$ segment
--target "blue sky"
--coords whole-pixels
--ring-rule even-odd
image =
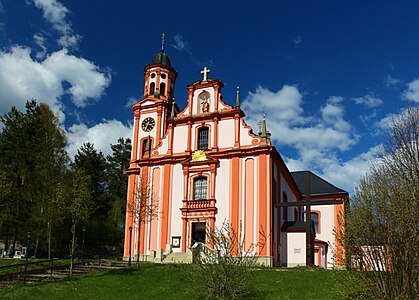
[[[131,137],[132,115],[130,104],[141,98],[143,90],[143,69],[161,46],[160,33],[166,32],[165,50],[171,57],[172,65],[179,73],[175,91],[176,100],[181,107],[185,106],[187,94],[185,86],[201,78],[200,71],[205,65],[211,69],[209,77],[224,80],[224,101],[234,104],[236,86],[240,86],[242,107],[247,115],[247,122],[255,127],[264,112],[273,141],[291,170],[310,169],[342,188],[352,191],[382,142],[382,133],[392,116],[398,114],[408,103],[419,104],[419,17],[419,1],[155,1],[130,1],[92,0],[86,1],[54,0],[0,0],[0,114],[8,112],[13,105],[23,109],[26,99],[35,98],[50,105],[60,117],[68,135],[68,150],[72,156],[84,142],[91,141],[106,154],[120,136]]]

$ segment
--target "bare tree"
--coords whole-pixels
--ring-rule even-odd
[[[77,239],[76,237],[77,227],[80,222],[85,222],[90,217],[94,210],[93,200],[90,188],[90,177],[82,170],[76,169],[71,177],[71,183],[66,185],[62,182],[58,184],[56,196],[56,200],[59,208],[63,211],[66,216],[71,217],[71,228],[72,238],[69,245],[70,255],[70,276],[73,274],[73,263],[77,248]]]
[[[140,241],[142,225],[150,223],[159,217],[159,200],[157,196],[153,193],[150,185],[147,179],[143,177],[139,176],[137,178],[136,187],[131,197],[132,201],[128,205],[128,209],[131,214],[133,223],[137,225],[137,234],[138,238],[137,247],[137,259],[136,257],[137,266],[139,265],[140,257]]]
[[[378,158],[371,166],[369,173],[361,179],[360,185],[351,201],[351,207],[346,216],[346,231],[339,233],[345,243],[348,257],[352,258],[351,265],[362,269],[360,273],[366,284],[370,293],[378,299],[414,299],[418,296],[419,246],[419,107],[409,107],[401,114],[393,119],[385,144]]]

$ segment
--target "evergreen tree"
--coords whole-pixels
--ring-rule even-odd
[[[107,156],[108,165],[107,174],[110,198],[112,202],[112,208],[110,216],[110,221],[115,223],[122,233],[125,220],[126,205],[127,189],[128,175],[126,174],[126,170],[129,166],[131,151],[131,139],[118,138],[117,144],[111,144],[112,154]]]
[[[90,178],[89,188],[92,198],[94,212],[86,225],[86,234],[90,237],[87,242],[86,247],[98,252],[102,251],[107,248],[109,231],[108,229],[107,218],[111,209],[111,202],[108,193],[108,185],[106,175],[107,162],[101,151],[97,151],[92,143],[84,143],[77,152],[71,166],[73,170],[82,170],[86,176]]]
[[[71,167],[75,170],[83,170],[86,175],[90,177],[90,187],[95,204],[98,208],[98,212],[106,215],[107,211],[109,211],[109,205],[105,196],[105,193],[107,189],[106,176],[106,160],[104,156],[101,151],[97,151],[92,143],[87,142],[82,145],[75,156],[74,160],[75,161],[71,163]]]
[[[0,121],[5,125],[0,133],[0,167],[7,175],[7,180],[11,185],[11,191],[7,196],[1,197],[1,204],[3,208],[0,213],[0,218],[4,221],[0,223],[2,235],[7,245],[10,237],[12,237],[12,252],[15,247],[16,241],[25,239],[27,230],[32,229],[36,242],[36,250],[41,241],[47,242],[47,225],[52,226],[53,199],[54,189],[61,177],[68,161],[65,150],[66,140],[64,132],[60,126],[58,118],[54,115],[46,104],[39,104],[34,100],[26,102],[26,112],[20,112],[14,106],[11,111],[0,117]]]

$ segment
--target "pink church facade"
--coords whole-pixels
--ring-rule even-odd
[[[303,221],[304,207],[279,207],[279,203],[300,201],[304,196],[294,178],[270,140],[270,134],[266,129],[266,122],[262,119],[262,130],[257,135],[244,121],[245,113],[241,110],[238,92],[233,106],[223,101],[221,92],[223,85],[221,80],[207,78],[209,70],[203,69],[203,78],[187,86],[188,98],[186,107],[181,110],[174,101],[174,91],[177,74],[165,52],[161,51],[154,56],[151,64],[145,67],[144,98],[132,106],[134,113],[133,146],[129,173],[124,252],[124,258],[140,256],[142,260],[165,262],[166,257],[188,253],[188,249],[197,242],[208,243],[204,232],[214,228],[219,228],[225,223],[231,224],[247,248],[262,242],[264,246],[253,250],[260,255],[262,264],[273,266],[291,266],[294,262],[303,266],[305,259],[300,262],[301,251],[296,251],[302,237],[297,238],[283,226],[287,222]],[[342,253],[332,233],[338,225],[337,216],[344,208],[344,203],[318,207],[312,206],[312,212],[317,211],[321,219],[317,221],[321,228],[316,237],[316,263],[326,268],[331,262],[330,248],[335,248]],[[150,190],[150,196],[157,204],[158,214],[150,221],[140,223],[132,209],[138,201],[136,191],[141,182],[145,182]],[[336,193],[327,191],[330,199],[345,199],[345,192],[338,189]],[[295,249],[288,248],[296,241]]]

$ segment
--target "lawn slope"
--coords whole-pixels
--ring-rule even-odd
[[[0,290],[0,299],[194,299],[198,298],[193,288],[194,282],[191,267],[187,265],[172,265],[144,264],[139,267],[108,271],[97,271],[81,278],[71,278],[52,283],[47,283],[31,285],[24,285],[20,284],[9,286]],[[342,291],[339,291],[338,277],[333,271],[305,270],[261,269],[254,272],[254,280],[255,292],[252,299],[343,299]]]

